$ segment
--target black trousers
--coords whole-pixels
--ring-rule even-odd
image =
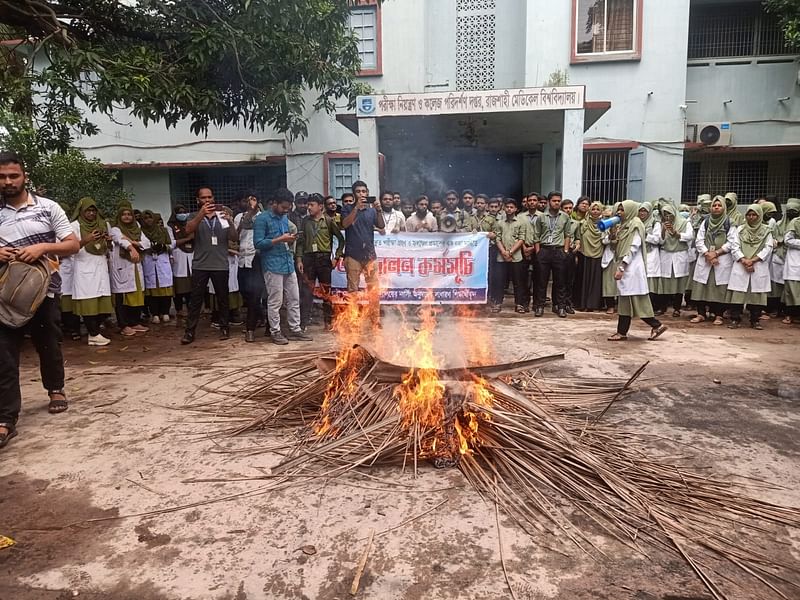
[[[105,320],[106,315],[94,315],[90,316],[84,316],[83,319],[87,329],[89,336],[98,336],[101,332],[100,327],[101,323]]]
[[[758,322],[765,309],[765,306],[749,305],[747,307],[751,324]],[[737,322],[741,321],[742,314],[744,309],[743,305],[730,305],[730,312],[731,320]]]
[[[172,301],[172,297],[167,296],[163,297],[151,296],[147,296],[145,299],[149,312],[153,316],[157,316],[168,315]]]
[[[519,306],[523,306],[527,296],[528,266],[527,261],[513,262],[510,263],[504,261],[495,263],[490,284],[490,297],[491,303],[498,306],[502,305],[506,281],[510,278],[513,283],[514,289],[515,305]]]
[[[26,332],[30,334],[40,362],[40,372],[43,386],[48,392],[61,390],[64,385],[64,363],[61,347],[63,337],[60,325],[59,301],[53,298],[46,298],[31,321],[23,328],[13,329],[0,324],[0,424],[13,428],[17,421],[21,407],[21,395],[19,379],[19,369],[20,349]]]
[[[631,325],[632,317],[628,316],[618,315],[618,321],[617,332],[621,335],[627,335]],[[657,328],[661,326],[661,322],[657,319],[653,317],[643,318],[642,319],[645,323],[652,328]]]
[[[563,246],[541,246],[537,257],[539,268],[536,297],[537,307],[543,307],[547,292],[547,285],[552,275],[552,301],[554,309],[567,306],[567,296],[565,292],[565,280],[564,273],[567,254],[563,251]]]
[[[115,307],[118,326],[122,329],[138,325],[141,323],[141,319],[142,307],[138,306],[134,307],[124,305],[123,300],[123,294],[120,293],[115,295]]]
[[[213,284],[219,313],[219,323],[222,328],[227,328],[229,324],[229,297],[228,280],[229,274],[228,270],[218,271],[199,270],[195,269],[192,274],[191,285],[192,285],[186,327],[186,331],[193,333],[198,325],[201,311],[210,280]]]
[[[239,273],[240,291],[246,304],[247,311],[246,316],[246,330],[254,331],[257,327],[259,320],[265,321],[265,311],[262,303],[266,292],[263,272],[258,254],[256,255],[250,268],[239,268]],[[241,288],[244,282],[245,287]]]
[[[573,306],[575,292],[574,291],[575,283],[578,270],[577,260],[579,255],[575,253],[567,253],[564,260],[564,284],[565,302],[564,306]],[[581,306],[580,302],[578,305]]]
[[[319,282],[323,300],[323,318],[326,325],[332,323],[333,317],[333,311],[330,299],[330,291],[333,266],[330,252],[305,253],[302,258],[303,272],[300,283],[300,301],[301,327],[305,327],[310,323],[313,304],[315,282]]]

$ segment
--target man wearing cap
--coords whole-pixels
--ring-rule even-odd
[[[288,218],[295,226],[299,231],[301,222],[307,214],[308,201],[309,195],[304,191],[300,191],[295,194],[294,204],[295,204],[294,210],[289,213]]]

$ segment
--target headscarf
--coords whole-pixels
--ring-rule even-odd
[[[121,221],[122,212],[128,211],[133,214],[133,209],[130,203],[126,201],[122,201],[118,206],[114,221],[112,222],[113,226],[119,229],[124,236],[133,241],[139,241],[141,238],[141,229],[135,218],[134,218],[132,223],[126,224]]]
[[[738,197],[736,193],[732,192],[729,192],[724,195],[726,209],[726,213],[730,219],[732,224],[737,227],[745,223],[744,215],[738,211]]]
[[[643,223],[646,230],[652,229],[655,223],[655,219],[653,207],[652,203],[647,201],[640,204],[639,210],[644,209],[648,212],[648,217]]]
[[[173,210],[167,223],[172,229],[175,240],[187,238],[189,235],[186,231],[186,221],[179,221],[177,218],[177,214],[178,210],[186,211],[186,208],[182,205],[176,205]],[[193,252],[193,240],[190,240],[181,244],[179,243],[177,247],[181,250],[187,253]]]
[[[593,219],[591,216],[592,207],[599,206],[602,212],[603,207],[602,203],[594,200],[591,204],[585,218],[580,221],[579,230],[582,249],[582,253],[586,256],[592,258],[598,258],[602,256],[603,252],[603,246],[602,242],[603,234],[597,227],[597,223],[599,219]]]
[[[788,211],[793,210],[800,212],[800,199],[794,198],[789,198],[786,202],[781,220],[776,223],[772,231],[774,239],[780,242],[783,242],[786,232],[789,230],[790,224],[794,219],[790,220],[788,216]],[[775,253],[782,258],[785,258],[786,254],[786,246],[781,244],[775,249]]]
[[[787,229],[787,234],[789,231],[793,232],[795,239],[800,239],[800,216],[791,221]]]
[[[762,221],[764,213],[763,205],[756,204],[752,204],[747,208],[747,212],[753,211],[757,213],[759,217],[758,222],[755,226],[751,226],[748,221],[739,229],[740,244],[742,252],[745,258],[752,258],[764,247],[766,240],[770,233],[770,227]]]
[[[760,204],[761,208],[762,206],[764,218],[771,214],[777,212],[777,208],[775,204],[769,201],[764,202]]]
[[[664,203],[661,208],[662,214],[670,214],[673,218],[673,229],[679,234],[685,231],[688,221],[681,215],[678,212],[673,205],[669,203]],[[668,252],[678,252],[688,249],[688,244],[673,236],[665,234],[664,237],[663,249]]]
[[[79,223],[80,227],[81,238],[89,237],[93,231],[99,231],[103,234],[106,234],[108,230],[108,222],[101,216],[95,200],[90,197],[83,197],[79,202],[72,214],[72,219]],[[88,253],[99,256],[105,255],[108,250],[108,244],[104,237],[99,240],[87,244],[83,247]],[[84,215],[84,211],[92,207],[97,210],[95,218],[89,222]]]
[[[171,242],[168,231],[166,229],[163,225],[159,225],[158,221],[163,219],[159,213],[155,213],[149,210],[145,210],[142,214],[143,220],[144,223],[144,217],[152,217],[153,221],[153,226],[142,226],[142,230],[153,245],[159,244],[162,246],[170,246]]]
[[[643,223],[638,217],[639,203],[632,200],[626,200],[616,205],[617,213],[622,206],[624,214],[620,228],[617,234],[617,245],[615,251],[615,259],[620,260],[630,253],[635,234],[638,233],[642,243],[641,250],[645,266],[646,264],[645,228]]]
[[[725,226],[726,221],[730,224],[727,215],[726,201],[723,197],[718,195],[714,197],[712,204],[717,201],[721,202],[723,210],[720,216],[716,216],[711,212],[706,221],[705,239],[706,247],[711,248],[712,246],[716,249],[720,248],[725,244],[727,237]]]

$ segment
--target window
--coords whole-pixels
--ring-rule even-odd
[[[718,6],[698,6],[692,5],[689,24],[688,59],[752,57],[756,56],[796,54],[796,49],[787,46],[784,35],[776,18],[772,15],[763,12],[760,4],[749,3],[728,5],[723,12]]]
[[[256,167],[203,167],[197,168],[169,169],[171,205],[181,204],[191,211],[197,210],[196,191],[200,186],[208,186],[213,190],[216,202],[230,206],[237,194],[247,190],[254,190],[264,203],[267,195],[286,184],[286,166],[258,166]]]
[[[359,179],[359,160],[356,158],[339,158],[328,160],[328,186],[330,195],[333,195],[337,200],[340,199],[343,193],[351,191],[353,183]]]
[[[767,193],[767,184],[769,164],[768,160],[738,160],[728,162],[726,189],[736,191],[739,203],[750,205],[759,195]]]
[[[641,40],[642,0],[573,0],[573,41],[572,63],[595,60],[638,60],[641,56]]]
[[[358,39],[358,50],[361,61],[361,75],[377,75],[381,73],[380,21],[379,7],[373,2],[366,2],[362,0],[361,5],[352,9],[349,18],[349,26]]]
[[[593,200],[598,200],[606,204],[612,204],[626,200],[628,177],[628,163],[629,149],[622,150],[600,151],[584,151],[582,186],[583,194],[588,196]]]

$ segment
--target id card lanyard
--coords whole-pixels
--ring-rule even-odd
[[[209,218],[204,219],[211,232],[211,246],[218,246],[218,238],[215,232],[215,227],[217,220],[216,214],[212,219],[207,219]]]

